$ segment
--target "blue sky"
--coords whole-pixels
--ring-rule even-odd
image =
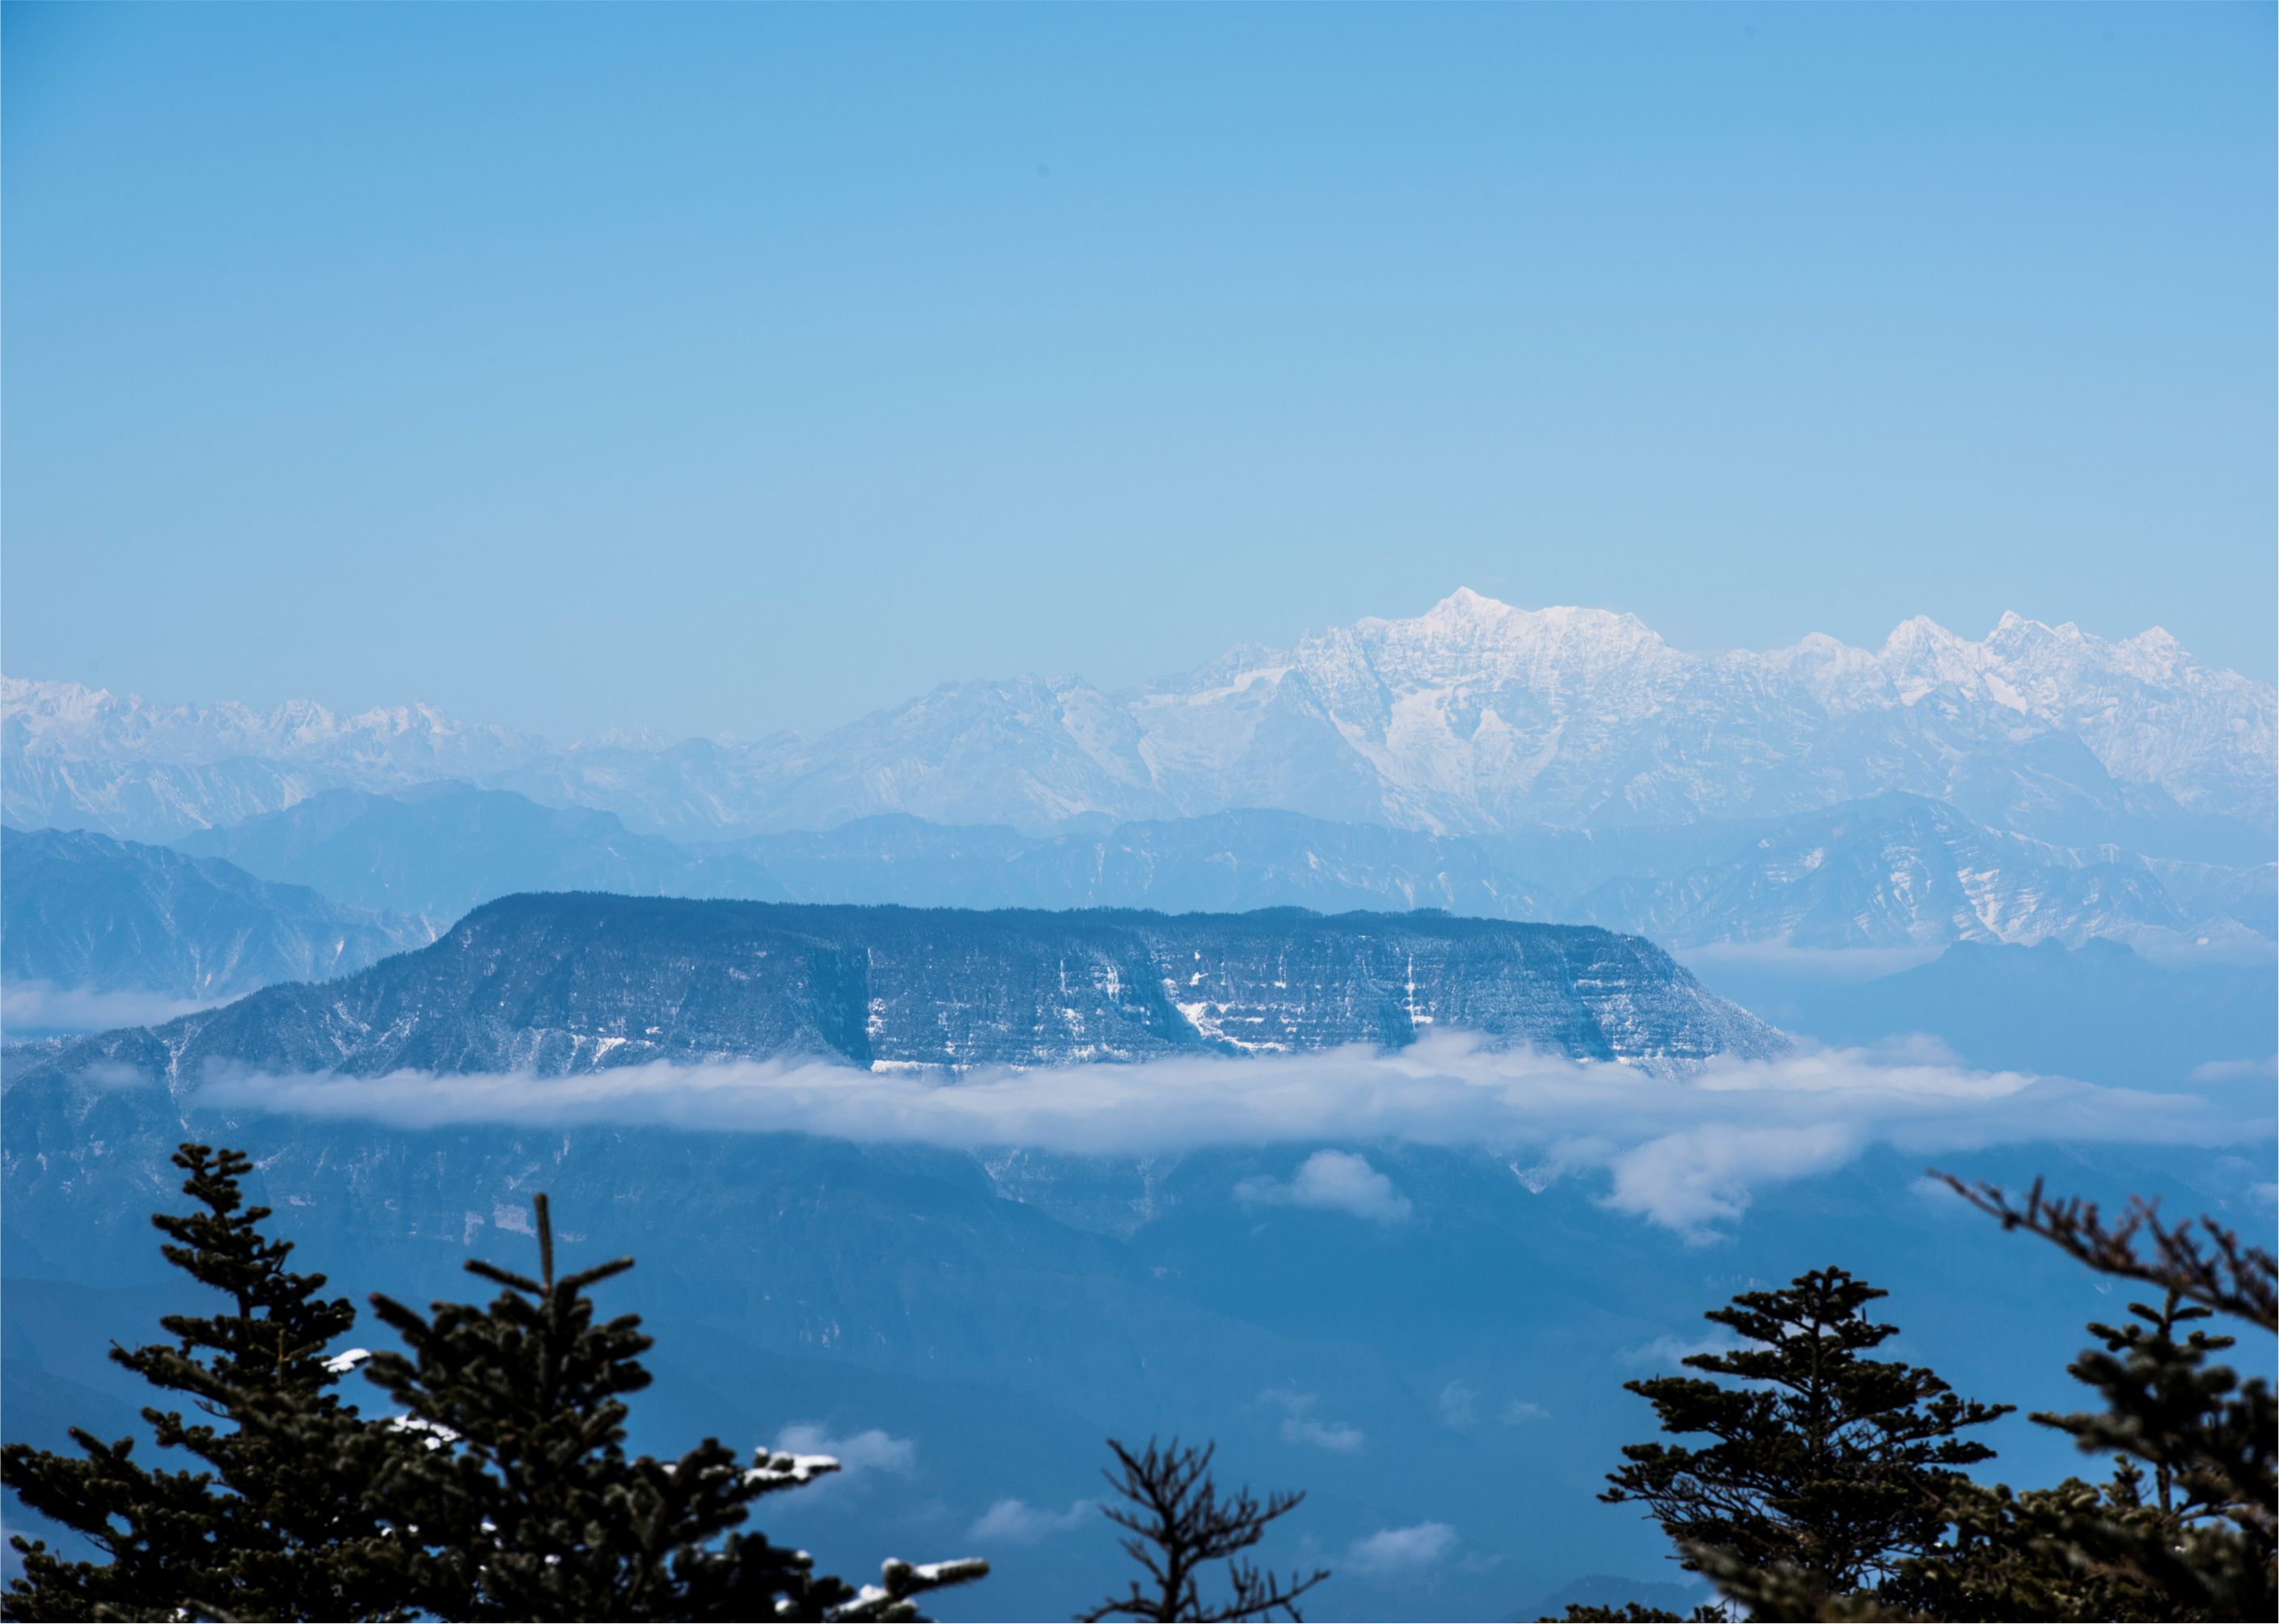
[[[1511,600],[1631,609],[1681,647],[1766,646],[1817,629],[1868,643],[1917,611],[1976,636],[2006,608],[2117,636],[2160,622],[2207,657],[2269,678],[2275,663],[2274,14],[2270,7],[944,8],[9,6],[4,35],[4,667],[173,698],[434,702],[562,735],[649,723],[676,732],[824,727],[955,676],[1073,670],[1113,686],[1362,615],[1416,612],[1460,583]]]

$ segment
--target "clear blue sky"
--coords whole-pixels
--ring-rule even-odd
[[[4,7],[4,668],[173,698],[434,702],[564,736],[649,722],[679,732],[824,727],[955,676],[1070,671],[1114,686],[1361,615],[1414,613],[1461,583],[1510,600],[1629,608],[1683,647],[1767,646],[1818,629],[1868,643],[1918,611],[1976,636],[2006,608],[2116,635],[2161,622],[2206,656],[2269,678],[2275,663],[2275,18],[2271,6],[796,8],[30,5]]]

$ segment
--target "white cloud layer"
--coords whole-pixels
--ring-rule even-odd
[[[1813,1049],[1773,1061],[1720,1061],[1683,1076],[1485,1046],[1463,1035],[1439,1033],[1398,1053],[1354,1047],[1305,1056],[1218,1057],[937,1076],[870,1073],[815,1061],[651,1065],[557,1077],[400,1073],[380,1077],[208,1077],[201,1104],[376,1120],[414,1127],[490,1122],[548,1125],[651,1124],[704,1130],[804,1132],[862,1142],[918,1143],[971,1149],[1014,1145],[1078,1154],[1151,1154],[1212,1145],[1388,1142],[1484,1147],[1508,1156],[1531,1190],[1577,1174],[1607,1176],[1608,1205],[1700,1239],[1739,1219],[1757,1189],[1840,1167],[1878,1143],[1923,1156],[2023,1142],[2237,1143],[2271,1132],[2269,1110],[2188,1094],[2153,1094],[2022,1074],[1975,1072],[1934,1060]],[[1310,1159],[1277,1198],[1393,1219],[1408,1202],[1361,1156],[1331,1151]]]

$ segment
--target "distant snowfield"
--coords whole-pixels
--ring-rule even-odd
[[[1536,1191],[1565,1176],[1604,1179],[1606,1205],[1703,1242],[1717,1238],[1746,1214],[1756,1189],[1839,1168],[1876,1145],[1925,1156],[2029,1141],[2228,1145],[2271,1135],[2269,1101],[2106,1088],[2059,1077],[1969,1070],[1938,1059],[1817,1048],[1774,1061],[1714,1062],[1684,1078],[1486,1046],[1466,1034],[1438,1032],[1398,1053],[1354,1047],[1301,1057],[1209,1058],[942,1075],[866,1072],[820,1062],[772,1061],[682,1067],[660,1063],[560,1077],[400,1072],[375,1078],[247,1075],[210,1077],[193,1096],[198,1107],[366,1120],[418,1129],[483,1122],[539,1126],[653,1125],[702,1131],[799,1132],[863,1143],[909,1143],[977,1150],[1012,1146],[1087,1156],[1137,1156],[1224,1145],[1291,1143],[1478,1146],[1508,1157],[1514,1177]],[[1406,1215],[1406,1202],[1367,1168],[1336,1163],[1273,1199],[1308,1201],[1308,1191],[1355,1191],[1356,1216]]]

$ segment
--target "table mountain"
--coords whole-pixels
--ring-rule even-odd
[[[1720,1054],[1767,1055],[1786,1048],[1780,1034],[1711,993],[1651,943],[1593,928],[1523,924],[1431,914],[1320,915],[1293,909],[1183,916],[1112,910],[967,912],[549,894],[509,898],[477,909],[434,945],[328,984],[275,986],[223,1008],[19,1058],[15,1069],[69,1075],[106,1063],[191,1083],[214,1064],[280,1072],[576,1072],[656,1059],[688,1062],[810,1053],[864,1068],[1032,1066],[1208,1053],[1253,1054],[1318,1051],[1352,1043],[1400,1047],[1432,1026],[1580,1058],[1682,1065]]]

